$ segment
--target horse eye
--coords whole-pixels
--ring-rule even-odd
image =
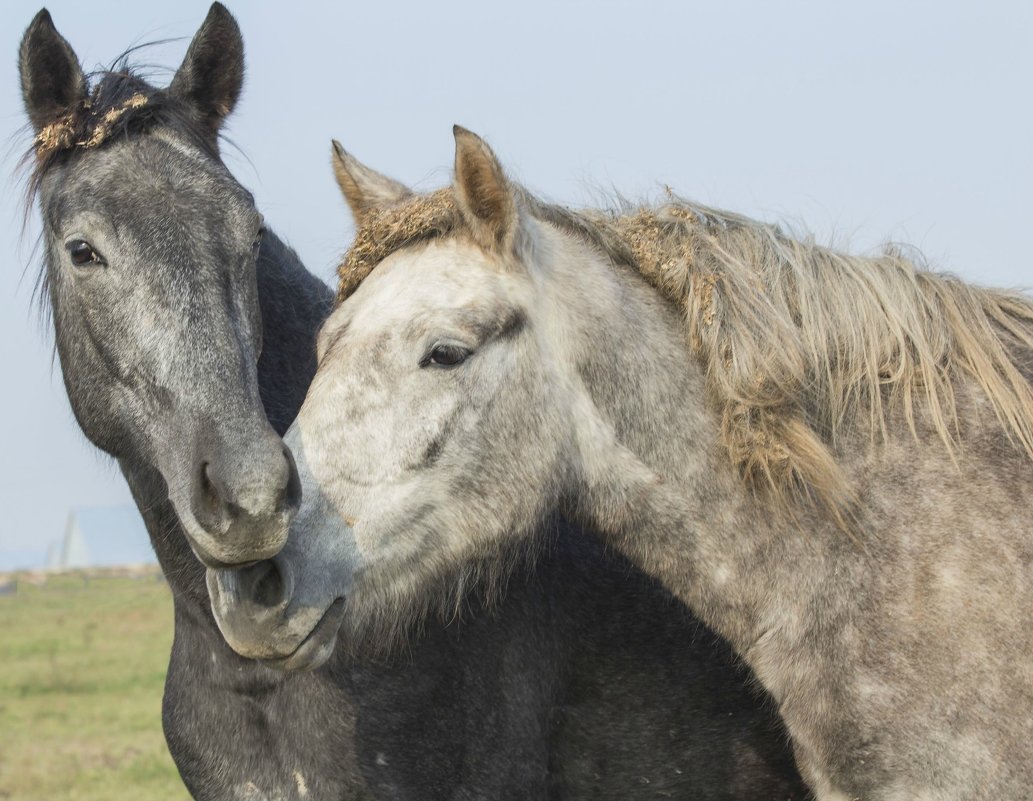
[[[469,355],[469,351],[459,346],[442,344],[434,347],[429,356],[428,362],[438,366],[449,367],[457,365],[463,362]]]
[[[264,238],[265,230],[263,227],[258,232],[252,245],[252,252],[253,260],[257,261],[262,243]]]
[[[71,261],[77,266],[103,265],[104,263],[101,257],[88,242],[81,240],[74,240],[67,245]]]

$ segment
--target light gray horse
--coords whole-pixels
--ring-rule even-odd
[[[1033,796],[1033,388],[1033,304],[1025,296],[983,289],[917,268],[895,252],[869,259],[845,256],[738,216],[680,202],[621,214],[577,213],[540,203],[509,181],[489,148],[477,136],[458,128],[454,187],[419,197],[338,151],[337,170],[360,227],[344,263],[339,304],[320,334],[318,372],[287,441],[298,461],[305,499],[283,552],[273,560],[284,592],[265,617],[251,618],[227,574],[208,574],[220,628],[232,639],[266,640],[287,653],[326,612],[352,637],[382,635],[443,594],[440,580],[460,566],[495,565],[557,508],[572,514],[661,581],[733,645],[778,703],[805,777],[820,800],[1027,799]]]

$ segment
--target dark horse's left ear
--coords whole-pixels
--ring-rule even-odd
[[[183,62],[177,71],[169,87],[169,94],[186,105],[194,114],[198,123],[216,142],[219,129],[238,101],[242,88],[244,73],[244,45],[239,27],[235,19],[220,2],[212,5],[204,22],[193,38]]]
[[[48,10],[42,9],[37,14],[23,36],[19,53],[19,68],[24,106],[36,132],[50,124],[85,100],[87,84],[77,57],[69,44],[57,31]]]

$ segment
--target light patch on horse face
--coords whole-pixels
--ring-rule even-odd
[[[520,288],[517,278],[497,272],[479,251],[458,241],[432,243],[391,255],[326,322],[319,338],[320,367],[300,416],[312,466],[320,483],[329,488],[343,482],[357,487],[383,487],[401,482],[433,463],[458,416],[469,403],[458,382],[467,369],[463,364],[452,369],[431,363],[435,348],[442,346],[465,352],[469,360],[487,361],[478,351],[521,315],[512,297]]]
[[[300,582],[309,582],[309,574],[323,575],[329,571],[329,580],[333,587],[332,597],[341,597],[345,594],[361,561],[355,541],[354,528],[357,522],[355,509],[348,510],[346,504],[335,501],[335,477],[333,460],[327,457],[333,448],[306,431],[305,420],[299,418],[284,437],[284,441],[294,456],[302,489],[302,506],[293,523],[283,555],[301,566]]]
[[[957,592],[966,592],[970,589],[970,584],[966,579],[964,565],[954,561],[946,561],[936,567],[939,582],[941,590],[948,593]]]
[[[349,416],[350,405],[336,399],[350,395],[347,371],[333,371],[311,391],[304,408],[284,440],[295,456],[302,488],[302,506],[293,525],[285,555],[300,562],[314,561],[314,570],[333,569],[337,596],[348,596],[355,575],[372,561],[404,561],[416,552],[422,539],[412,536],[412,523],[424,509],[448,502],[444,493],[433,493],[434,481],[421,481],[411,465],[426,448],[423,443],[440,431],[447,414],[433,415],[442,404],[425,404],[426,413],[411,421],[396,418],[387,396],[373,410],[387,408],[382,421],[374,413],[364,414],[360,408]]]
[[[294,770],[293,774],[299,797],[302,799],[307,798],[309,794],[308,786],[304,777],[298,770]]]
[[[530,304],[532,288],[525,276],[507,272],[503,266],[493,264],[483,251],[460,240],[448,239],[432,241],[424,245],[399,251],[386,258],[342,306],[354,311],[349,327],[360,334],[388,331],[409,325],[414,319],[424,321],[424,325],[462,326],[469,323],[469,314],[490,317],[492,311],[504,303]]]
[[[863,800],[856,796],[851,796],[838,790],[832,790],[826,794],[819,795],[820,801],[861,801]]]
[[[408,558],[423,537],[409,534],[427,521],[428,510],[448,504],[448,472],[437,464],[443,452],[490,404],[512,358],[508,333],[522,324],[521,305],[513,296],[530,296],[530,282],[495,269],[480,250],[459,241],[441,241],[391,255],[331,316],[320,335],[320,366],[296,423],[291,446],[302,469],[303,507],[309,505],[310,487],[325,501],[325,510],[347,522],[361,557]],[[444,366],[431,357],[442,344],[466,352],[465,362]]]
[[[900,701],[898,689],[884,681],[877,675],[869,671],[860,671],[854,684],[854,688],[860,705],[873,710],[890,710]]]
[[[716,586],[722,587],[731,581],[735,576],[733,570],[728,566],[724,564],[718,564],[713,572],[713,580]]]
[[[426,392],[420,392],[424,377],[419,374],[418,357],[413,357],[413,365],[402,365],[399,372],[394,371],[394,359],[365,358],[360,354],[355,363],[325,365],[310,389],[304,413],[299,417],[299,429],[317,483],[325,489],[349,483],[358,489],[390,485],[404,480],[407,473],[419,469],[427,462],[436,442],[447,436],[447,427],[459,409],[461,397],[439,386],[431,385]]]

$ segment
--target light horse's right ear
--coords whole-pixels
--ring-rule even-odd
[[[86,98],[87,83],[76,54],[66,40],[57,32],[49,12],[44,8],[39,11],[28,27],[21,41],[19,57],[19,69],[24,107],[36,132],[55,122]]]
[[[454,188],[459,205],[465,219],[480,246],[489,251],[503,252],[513,247],[520,229],[520,218],[516,196],[495,154],[483,139],[459,125],[453,125],[456,146]]]
[[[337,140],[332,140],[332,158],[335,177],[344,197],[352,212],[357,225],[361,225],[365,217],[373,210],[393,205],[412,196],[412,192],[403,184],[373,170],[360,162],[345,150]]]

